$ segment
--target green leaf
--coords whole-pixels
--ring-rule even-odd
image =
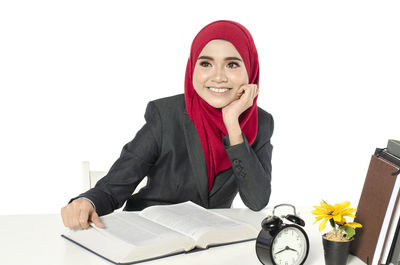
[[[345,232],[346,234],[346,239],[351,239],[355,234],[355,229],[349,226],[343,225],[345,226],[341,226],[340,229],[340,230]]]

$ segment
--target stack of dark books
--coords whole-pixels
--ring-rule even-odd
[[[400,203],[399,199],[400,195],[400,141],[389,140],[387,148],[381,149],[377,148],[375,152],[372,156],[358,206],[355,222],[361,223],[364,227],[358,231],[356,237],[352,243],[351,252],[369,265],[400,265]]]

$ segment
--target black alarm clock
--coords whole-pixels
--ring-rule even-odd
[[[305,226],[305,222],[296,215],[296,210],[294,206],[289,204],[279,204],[273,208],[273,215],[265,218],[262,222],[262,229],[257,238],[256,243],[256,251],[258,259],[265,265],[269,264],[278,265],[303,265],[309,253],[309,240],[307,234],[300,226]],[[287,206],[292,207],[294,211],[294,215],[290,214],[281,217],[275,216],[275,209],[282,206]],[[287,220],[292,223],[290,224],[283,223],[282,218]]]

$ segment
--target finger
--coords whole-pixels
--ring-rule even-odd
[[[86,209],[81,209],[79,215],[79,224],[80,228],[85,229],[87,229],[89,226],[89,211]]]
[[[66,207],[65,211],[66,225],[66,226],[71,229],[75,229],[78,228],[75,223],[75,211],[74,207],[70,204]]]
[[[254,90],[256,86],[255,84],[248,84],[244,86],[244,90],[250,92]]]
[[[65,227],[68,227],[68,219],[66,215],[66,207],[68,206],[66,206],[62,208],[61,211],[61,215],[63,223]]]
[[[253,84],[247,84],[243,86],[243,88],[245,91],[249,91],[251,89],[252,85]]]
[[[255,84],[251,84],[248,89],[247,106],[247,108],[251,107],[254,103],[254,98],[256,97],[257,85]]]
[[[90,218],[93,223],[94,223],[96,227],[100,228],[104,228],[104,224],[101,221],[101,220],[98,215],[94,210],[92,214],[91,213],[91,218]]]
[[[73,206],[72,208],[71,204],[69,204],[63,208],[63,219],[65,226],[72,229],[73,227]]]
[[[242,86],[240,87],[239,88],[237,92],[237,95],[240,97],[244,92],[244,86]]]
[[[254,93],[254,89],[255,89],[254,85],[251,85],[249,88],[249,100],[253,98]]]
[[[247,100],[249,100],[249,101],[253,99],[254,95],[255,87],[255,85],[251,84],[247,87],[246,92],[246,93],[248,96]]]
[[[71,228],[76,229],[82,229],[80,222],[81,213],[81,209],[78,200],[76,200],[71,203],[71,207],[72,207],[70,212],[71,222]]]
[[[256,84],[254,84],[252,93],[252,97],[253,101],[254,99],[258,94],[258,88]]]
[[[239,92],[236,94],[236,98],[239,99],[241,98],[244,93],[243,92]]]

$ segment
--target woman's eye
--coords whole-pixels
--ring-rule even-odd
[[[228,64],[228,68],[235,68],[239,67],[239,64],[235,62],[231,62],[229,63]]]
[[[200,65],[204,67],[208,67],[212,65],[208,62],[200,62]]]

